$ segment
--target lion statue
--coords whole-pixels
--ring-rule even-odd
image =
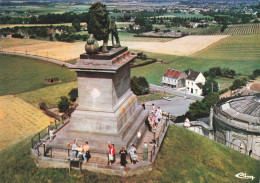
[[[106,8],[106,5],[100,2],[96,2],[91,6],[88,13],[89,15],[87,23],[88,33],[94,35],[95,39],[99,40],[103,40],[103,43],[102,52],[106,53],[108,52],[108,48],[107,48],[110,31],[112,34],[112,43],[113,47],[121,47],[116,26],[115,21],[108,16],[109,13]],[[114,42],[114,36],[116,40],[116,45]]]

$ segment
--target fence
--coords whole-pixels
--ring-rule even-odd
[[[49,132],[48,127],[46,127],[31,138],[31,147],[37,150],[38,156],[42,155],[41,154],[40,150],[39,152],[39,148],[43,143],[43,142],[47,141],[47,140],[49,137]],[[54,126],[55,126],[54,130],[54,134],[59,130],[65,125],[69,122],[69,119],[64,120],[60,121],[58,120],[60,119],[56,120],[55,119]]]
[[[204,131],[202,126],[193,125],[189,128],[188,129],[196,133],[198,133],[206,137],[212,139],[217,142],[225,145],[235,150],[239,150],[242,154],[243,151],[245,155],[249,155],[249,156],[254,158],[258,160],[260,160],[260,156],[254,153],[250,150],[248,151],[246,148],[239,145],[237,145],[231,142],[226,140],[226,138],[223,138],[223,137],[216,134],[204,133],[208,130],[206,129],[204,129]],[[210,134],[213,137],[211,138],[210,138]],[[225,144],[229,144],[228,146]],[[194,127],[196,128],[191,128]]]

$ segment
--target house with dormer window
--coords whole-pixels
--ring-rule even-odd
[[[205,83],[206,79],[205,78],[201,72],[193,71],[194,70],[189,70],[189,72],[185,82],[186,90],[187,93],[191,93],[192,94],[201,96],[202,94],[202,88]]]

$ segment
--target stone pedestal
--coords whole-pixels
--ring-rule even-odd
[[[73,142],[77,137],[80,144],[84,144],[84,141],[88,141],[92,150],[99,152],[107,152],[107,141],[114,143],[117,150],[121,149],[122,146],[127,147],[134,139],[139,130],[144,127],[144,121],[148,114],[148,112],[138,105],[137,98],[130,89],[130,62],[135,58],[126,47],[119,48],[110,48],[109,53],[100,53],[91,55],[85,54],[80,55],[80,58],[76,64],[69,68],[77,72],[78,87],[79,105],[71,116],[70,123],[56,135],[56,138],[46,146],[60,148],[66,148],[67,142]]]

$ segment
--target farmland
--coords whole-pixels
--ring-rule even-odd
[[[63,67],[45,63],[26,58],[20,57],[10,56],[6,56],[0,55],[0,76],[1,80],[0,85],[0,95],[12,94],[16,94],[30,91],[45,87],[51,85],[44,82],[44,79],[53,78],[59,78],[63,84],[69,82],[76,80],[76,74],[68,69]],[[59,84],[61,83],[56,83]]]
[[[252,35],[236,36],[231,36],[213,44],[205,49],[193,55],[196,57],[199,58],[217,59],[238,60],[242,60],[247,61],[256,60],[260,61],[260,34],[256,34]],[[259,64],[258,67],[257,66],[254,68],[259,68]]]
[[[253,24],[240,24],[230,25],[222,32],[220,32],[220,30],[217,32],[211,34],[213,35],[241,35],[256,34],[260,34],[260,23],[255,23]]]
[[[190,55],[195,53],[205,48],[213,43],[222,39],[226,37],[225,35],[221,36],[188,36],[181,38],[177,39],[173,39],[149,38],[139,38],[133,37],[133,34],[129,33],[122,32],[119,36],[121,36],[121,46],[127,45],[129,49],[133,50],[137,50],[157,53],[161,53],[175,55]],[[0,47],[2,51],[9,52],[14,52],[52,58],[62,61],[66,61],[75,59],[80,57],[78,56],[86,51],[84,50],[85,42],[68,43],[60,42],[41,41],[26,39],[0,39]],[[101,46],[103,42],[99,42]],[[108,43],[111,45],[111,42]]]
[[[46,127],[52,119],[48,117],[44,114],[37,108],[25,102],[21,99],[17,97],[10,95],[0,96],[0,124],[1,128],[0,139],[0,150],[4,149],[4,148],[21,140],[33,134]]]

